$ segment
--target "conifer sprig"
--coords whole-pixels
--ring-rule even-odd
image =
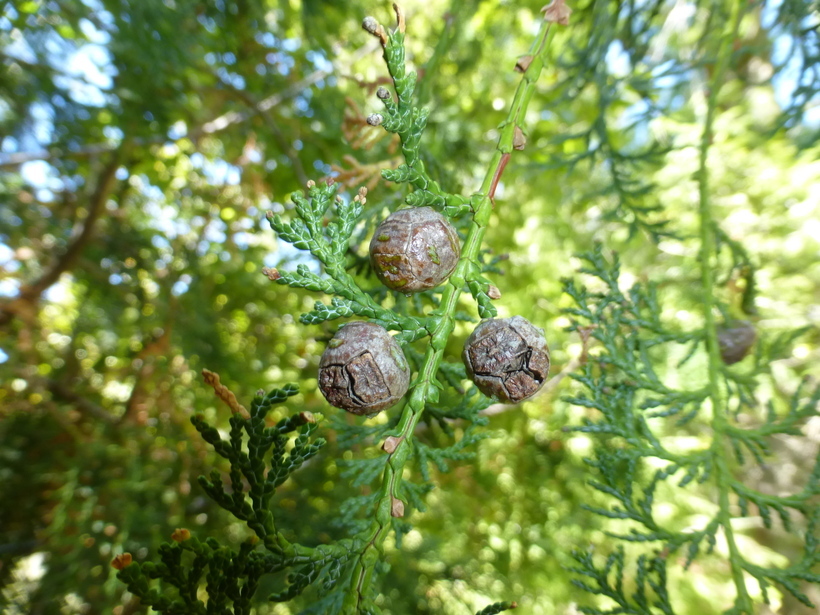
[[[307,187],[307,194],[298,191],[292,195],[296,216],[289,224],[272,212],[268,212],[267,218],[279,237],[299,249],[309,251],[324,267],[325,277],[315,273],[306,265],[299,265],[295,272],[283,272],[273,269],[264,270],[269,278],[279,284],[321,292],[333,296],[330,305],[320,302],[316,303],[313,310],[301,315],[300,320],[305,324],[314,324],[355,315],[369,318],[388,329],[400,331],[399,340],[410,342],[425,336],[429,325],[421,318],[414,318],[383,307],[369,294],[360,288],[346,268],[346,256],[351,237],[362,213],[363,206],[366,202],[367,189],[361,189],[354,198],[346,202],[336,195],[336,184],[331,180],[317,184],[311,181]],[[333,203],[335,216],[331,220],[327,216]]]
[[[292,194],[295,215],[288,221],[269,211],[267,218],[280,239],[310,253],[321,265],[321,274],[304,264],[289,273],[267,268],[264,273],[277,283],[331,295],[331,304],[320,302],[300,319],[307,325],[350,316],[361,316],[396,332],[396,339],[405,345],[418,370],[402,412],[382,425],[349,424],[336,420],[339,443],[381,445],[385,455],[351,461],[342,471],[354,488],[368,486],[372,493],[348,499],[341,507],[340,524],[353,530],[352,536],[332,544],[308,547],[290,542],[277,524],[269,503],[277,487],[324,445],[323,438],[312,439],[318,426],[312,416],[303,412],[267,428],[265,418],[270,408],[296,393],[295,384],[254,399],[250,412],[234,412],[227,440],[199,416],[191,419],[201,435],[230,466],[227,489],[218,469],[199,482],[209,497],[245,524],[257,537],[234,551],[211,539],[202,544],[193,538],[163,547],[161,564],[124,565],[119,576],[148,604],[165,613],[204,613],[205,605],[196,598],[205,577],[208,607],[233,608],[233,613],[245,613],[261,575],[288,570],[285,589],[268,597],[272,601],[288,601],[312,585],[318,586],[316,603],[308,612],[359,614],[378,614],[375,579],[383,569],[384,542],[393,533],[398,544],[411,526],[404,519],[409,507],[424,511],[424,495],[433,487],[432,468],[445,473],[451,463],[472,458],[472,446],[489,435],[479,429],[487,420],[478,414],[491,403],[473,387],[463,391],[464,367],[444,360],[444,351],[458,319],[474,319],[456,309],[462,293],[471,292],[481,318],[497,314],[492,302],[500,294],[484,274],[495,272],[498,259],[488,259],[481,246],[491,213],[495,189],[514,149],[524,148],[523,121],[537,79],[544,65],[551,22],[566,20],[567,10],[545,20],[530,52],[530,62],[517,89],[486,178],[478,192],[469,198],[447,193],[427,173],[419,151],[428,111],[414,105],[416,75],[405,67],[405,17],[395,4],[397,27],[389,33],[371,17],[364,20],[363,27],[380,40],[397,98],[383,88],[378,92],[386,111],[367,120],[399,135],[405,164],[382,172],[386,179],[412,187],[407,204],[435,206],[447,216],[471,216],[459,263],[439,294],[425,293],[435,309],[427,315],[409,316],[413,310],[383,307],[385,294],[362,289],[346,267],[351,239],[362,218],[366,189],[347,202],[337,195],[334,181],[308,182],[307,191]],[[440,428],[453,442],[436,448],[414,437],[420,421]],[[176,589],[178,598],[170,598],[148,584],[155,578]],[[515,603],[500,602],[483,609],[479,615],[488,615],[515,608]],[[450,423],[456,419],[468,423],[461,438],[456,441]],[[233,407],[241,407],[224,385],[217,392]],[[420,480],[406,480],[403,475],[412,460]],[[424,353],[413,350],[408,344],[429,337]],[[396,305],[421,311],[422,304],[398,301]],[[229,570],[233,578],[222,582],[219,569]],[[191,551],[195,558],[186,565],[182,553]],[[552,3],[565,8],[563,0]]]
[[[119,577],[143,603],[164,614],[189,614],[229,612],[239,615],[250,613],[251,600],[263,575],[290,570],[285,589],[268,597],[270,601],[284,602],[298,595],[311,584],[321,580],[324,588],[332,588],[338,581],[345,564],[359,548],[354,539],[313,548],[291,543],[277,525],[269,503],[277,488],[306,461],[318,453],[325,443],[325,439],[313,437],[319,425],[316,416],[306,412],[287,417],[269,427],[265,418],[272,408],[298,393],[298,386],[290,384],[254,398],[248,418],[237,412],[230,419],[231,428],[227,440],[200,416],[191,417],[192,422],[201,435],[230,466],[227,491],[220,471],[215,469],[208,478],[201,476],[199,482],[206,494],[221,507],[246,524],[256,537],[244,541],[236,551],[211,537],[202,542],[187,530],[177,530],[172,537],[173,542],[164,544],[160,550],[160,562],[131,563],[120,566]],[[150,585],[154,578],[164,583],[162,589]],[[207,601],[200,600],[200,586],[205,588]]]
[[[430,329],[430,341],[398,424],[389,436],[391,442],[368,540],[352,576],[351,592],[345,598],[345,612],[353,613],[373,609],[373,569],[381,554],[384,542],[392,526],[391,517],[403,517],[404,505],[401,496],[403,470],[412,453],[413,434],[428,405],[439,403],[442,386],[437,378],[447,342],[454,329],[457,303],[465,285],[470,283],[489,290],[489,284],[481,275],[478,263],[481,245],[492,209],[492,198],[499,180],[515,147],[522,147],[522,122],[537,79],[544,66],[551,21],[544,20],[531,50],[532,61],[526,70],[516,91],[487,174],[479,191],[470,198],[472,218],[458,265],[444,287],[438,309],[431,313],[436,322]],[[412,110],[410,86],[415,82],[414,76],[407,73],[403,65],[404,18],[400,8],[396,7],[398,26],[390,36],[371,18],[365,19],[364,28],[379,37],[385,50],[385,58],[400,103],[394,106],[387,101],[388,116],[378,122],[398,131],[400,122],[416,122],[413,126],[420,127],[419,119],[427,115]],[[419,181],[408,171],[421,162],[415,154],[418,142],[415,138],[407,139],[402,137],[403,150],[410,150],[410,157],[406,158],[408,179],[394,178],[402,181]],[[417,192],[432,194],[428,189],[439,190],[437,185],[416,183]],[[484,314],[495,313],[488,300],[484,305]],[[424,204],[451,205],[431,198]],[[445,209],[445,214],[455,213]]]
[[[598,440],[594,457],[586,461],[599,477],[589,483],[615,502],[611,507],[589,506],[590,510],[605,517],[632,522],[628,533],[611,534],[620,539],[654,546],[654,553],[637,557],[636,592],[625,591],[626,552],[620,547],[600,568],[589,553],[576,554],[575,572],[593,582],[579,580],[576,584],[591,593],[607,597],[618,606],[610,610],[586,607],[584,613],[672,613],[666,586],[666,561],[680,550],[686,568],[705,553],[712,553],[721,534],[726,544],[728,562],[737,594],[730,613],[753,614],[755,602],[747,587],[748,576],[756,580],[766,603],[773,584],[810,607],[811,602],[799,586],[803,582],[818,582],[817,509],[819,458],[802,491],[789,495],[763,493],[745,484],[740,477],[746,463],[765,464],[771,436],[779,434],[799,435],[799,424],[818,413],[820,388],[807,393],[804,382],[789,399],[759,401],[756,392],[761,377],[771,377],[769,367],[800,332],[787,333],[771,343],[760,343],[751,373],[723,364],[717,314],[729,321],[732,310],[713,290],[739,273],[746,283],[739,310],[755,315],[755,268],[746,249],[722,230],[712,214],[709,159],[718,99],[743,15],[742,1],[734,1],[714,59],[699,150],[698,188],[700,225],[699,252],[704,327],[685,331],[661,321],[661,301],[655,288],[638,284],[625,291],[619,285],[620,266],[616,255],[610,264],[604,257],[601,246],[581,256],[586,265],[581,271],[598,279],[595,293],[566,279],[564,288],[576,305],[570,309],[573,330],[592,328],[592,337],[600,343],[600,352],[574,376],[585,392],[567,401],[594,411],[574,430],[593,434]],[[784,568],[752,564],[741,551],[732,518],[749,515],[756,510],[764,527],[772,528],[776,516],[783,530],[802,536],[804,553],[800,561]],[[657,520],[655,495],[661,483],[675,484],[678,491],[701,484],[717,493],[716,511],[700,528],[684,531],[673,530]],[[656,353],[677,345],[688,347],[679,368],[699,353],[706,356],[705,385],[689,389],[669,386],[654,368]],[[663,438],[693,421],[711,427],[711,439],[699,449],[684,454],[672,452]],[[736,422],[739,412],[758,416],[756,427]],[[730,255],[728,267],[720,257],[723,251]],[[653,419],[673,421],[664,427]]]
[[[667,558],[681,552],[686,568],[698,557],[713,552],[719,532],[728,535],[725,524],[732,525],[732,518],[757,512],[765,528],[772,528],[776,516],[783,530],[804,536],[804,554],[800,563],[784,569],[753,565],[736,548],[734,564],[741,572],[755,577],[762,588],[776,584],[808,605],[808,599],[799,588],[800,581],[820,581],[812,569],[820,560],[817,544],[815,499],[820,493],[820,458],[802,491],[791,495],[765,494],[745,484],[738,476],[745,463],[766,464],[771,436],[778,434],[799,435],[798,425],[818,413],[820,386],[807,393],[805,382],[786,400],[747,407],[745,411],[759,415],[758,426],[739,425],[728,417],[719,432],[712,421],[711,441],[688,453],[673,452],[665,442],[665,436],[686,429],[691,422],[708,420],[704,407],[714,410],[710,386],[690,389],[667,385],[654,367],[653,353],[696,344],[699,352],[704,352],[704,330],[682,331],[659,320],[662,306],[656,289],[638,284],[621,291],[619,259],[608,262],[600,245],[591,253],[580,255],[585,264],[582,270],[598,282],[596,292],[565,279],[565,290],[577,306],[566,311],[572,316],[572,331],[589,327],[599,349],[573,378],[582,385],[583,393],[565,400],[592,411],[581,425],[566,429],[590,434],[598,440],[593,457],[585,460],[596,476],[588,484],[614,501],[610,507],[588,505],[584,508],[607,518],[633,522],[627,533],[610,533],[618,539],[655,546],[655,555],[637,558],[637,574],[658,575]],[[678,489],[713,488],[728,504],[725,514],[721,508],[697,530],[676,531],[657,520],[655,495],[662,482]],[[575,571],[595,580],[595,584],[578,585],[634,609],[636,613],[652,613],[641,600],[620,590],[626,567],[624,551],[618,551],[611,563],[599,569],[590,554],[578,554]],[[728,403],[733,369],[718,363],[716,382]],[[653,589],[656,608],[669,609],[667,591],[650,583],[645,591]],[[752,613],[752,598],[738,591],[737,613]],[[781,344],[773,344],[759,362],[767,364],[778,357],[770,350],[782,351]],[[588,608],[582,612],[599,614],[618,612]],[[656,419],[668,421],[663,427]]]

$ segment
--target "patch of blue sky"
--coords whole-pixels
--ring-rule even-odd
[[[68,56],[61,70],[66,72],[61,75],[55,76],[54,83],[60,88],[66,90],[71,98],[79,104],[96,107],[102,107],[110,102],[110,94],[105,93],[113,87],[113,78],[117,72],[112,63],[110,54],[107,48],[99,44],[87,44],[82,46]]]
[[[214,246],[219,246],[225,243],[227,236],[226,232],[227,226],[220,220],[211,220],[203,230],[202,235],[202,239],[197,243],[196,252],[201,257],[213,251]]]
[[[609,46],[605,58],[608,73],[613,76],[619,78],[623,78],[629,75],[632,70],[632,65],[630,57],[625,51],[623,45],[620,40],[616,39]]]
[[[160,250],[171,250],[171,242],[166,239],[161,235],[151,235],[151,245]]]
[[[294,52],[300,48],[302,44],[302,39],[295,37],[282,39],[281,44],[281,48],[289,52]]]
[[[254,35],[255,41],[264,46],[274,48],[277,44],[277,37],[272,33],[268,31],[264,32],[258,32]]]
[[[617,121],[618,128],[631,131],[630,146],[639,148],[643,147],[649,143],[650,137],[647,112],[650,106],[646,99],[640,99],[625,108],[619,115]],[[633,69],[631,59],[625,50],[621,41],[616,39],[610,44],[605,57],[605,63],[609,74],[618,79],[624,79],[630,75]],[[591,142],[590,147],[594,147]]]
[[[225,67],[221,66],[216,69],[217,76],[225,83],[228,84],[237,89],[241,90],[245,89],[246,85],[245,79],[239,74],[229,71]]]
[[[187,292],[190,287],[192,280],[192,276],[188,274],[182,274],[179,279],[173,285],[171,291],[174,296],[179,296]]]
[[[776,23],[778,18],[778,14],[783,4],[783,0],[770,0],[764,3],[761,12],[761,25],[766,29],[772,29],[776,27]]]
[[[184,121],[180,120],[173,124],[169,127],[167,135],[170,140],[174,141],[178,140],[182,138],[186,135],[188,131],[187,125]]]
[[[630,149],[636,148],[640,149],[649,145],[651,141],[651,135],[649,129],[649,123],[651,119],[650,113],[650,105],[645,99],[641,99],[625,108],[620,115],[617,122],[619,127],[623,130],[629,131],[630,137]]]
[[[311,50],[306,52],[305,56],[307,60],[311,62],[317,70],[328,72],[333,72],[333,64],[326,56],[324,52]]]
[[[330,175],[333,171],[331,165],[317,159],[318,160],[314,160],[313,165],[316,170],[325,175]]]
[[[321,274],[321,266],[318,260],[308,252],[299,249],[284,241],[278,240],[276,250],[266,255],[263,259],[265,266],[279,268],[285,271],[295,270],[298,265],[303,264],[307,266],[312,273]]]
[[[174,206],[170,205],[159,199],[150,199],[143,207],[144,211],[148,216],[151,227],[160,232],[167,238],[173,239],[189,231],[190,227],[187,221],[178,220],[178,209]],[[154,186],[148,186],[146,191],[151,191]],[[160,247],[154,243],[155,247]]]
[[[290,56],[284,56],[283,55],[284,59],[274,64],[275,69],[280,75],[285,76],[289,75],[292,69],[295,65],[295,60]]]
[[[0,140],[0,152],[5,153],[11,153],[19,150],[19,144],[17,139],[11,136],[7,136]],[[3,103],[0,103],[0,118],[4,118],[4,111],[10,108]]]
[[[313,117],[314,113],[310,101],[311,95],[310,90],[306,90],[303,95],[301,95],[294,97],[294,106],[296,109],[298,115],[304,117]]]
[[[34,189],[37,199],[44,202],[50,202],[54,200],[54,193],[63,190],[65,186],[63,181],[59,178],[55,170],[51,165],[44,161],[30,161],[21,165],[20,170],[21,178],[30,186]]]
[[[221,159],[209,159],[197,152],[190,156],[191,165],[196,169],[201,170],[211,185],[234,185],[238,184],[241,178],[241,169],[237,166],[231,164]]]
[[[15,279],[11,279],[7,278],[7,279],[0,280],[0,296],[7,297],[12,297],[17,296],[20,285],[20,281]]]
[[[12,273],[20,269],[21,264],[15,257],[13,250],[6,243],[0,243],[0,267],[7,273]],[[3,286],[3,281],[11,281],[8,279],[0,282],[0,296],[15,296],[19,287],[19,282],[15,285],[8,286],[4,293]]]
[[[7,3],[4,9],[4,14],[0,16],[0,30],[6,31],[10,31],[12,27],[12,19],[16,19],[19,15],[12,5]]]
[[[87,7],[95,11],[97,18],[109,24],[114,24],[113,16],[108,11],[104,10],[104,6],[101,0],[81,0]]]
[[[87,106],[102,107],[111,102],[111,95],[105,91],[112,88],[116,69],[106,46],[110,40],[110,35],[86,19],[81,19],[78,26],[90,42],[79,46],[72,42],[68,42],[54,34],[49,35],[41,44],[45,52],[45,61],[59,73],[54,78],[55,85],[66,92],[76,103]],[[36,150],[51,143],[54,129],[52,106],[43,102],[34,102],[30,107],[31,124],[20,139],[3,138],[2,151],[7,152]],[[37,63],[42,61],[24,36],[12,36],[12,42],[4,48],[4,53],[28,63]],[[35,185],[45,183],[45,179],[37,181],[30,170],[28,179]],[[120,140],[122,132],[118,134],[106,134],[113,140]],[[50,195],[38,194],[38,198],[50,200]],[[47,168],[35,168],[42,172]]]
[[[236,245],[241,249],[246,249],[252,245],[256,243],[255,239],[253,235],[246,232],[237,232],[233,234],[233,240]]]
[[[38,149],[40,145],[50,143],[54,128],[53,119],[53,111],[49,105],[39,102],[35,102],[30,105],[29,112],[32,122],[27,132],[21,136],[20,142],[20,146],[24,148],[29,147],[32,140],[36,145],[31,149]]]
[[[78,23],[80,29],[89,42],[101,45],[106,45],[110,42],[111,38],[110,34],[104,30],[98,29],[95,24],[86,18],[81,18]],[[106,13],[113,23],[113,19],[107,11],[103,13]],[[97,16],[99,19],[100,15],[98,12]]]
[[[771,61],[776,66],[781,67],[772,78],[775,99],[781,108],[788,108],[796,104],[806,104],[806,111],[802,119],[805,124],[817,127],[820,123],[820,99],[804,100],[806,94],[798,94],[801,83],[801,68],[806,61],[804,50],[800,48],[793,36],[789,34],[781,23],[780,12],[783,7],[783,0],[771,0],[764,3],[761,13],[761,22],[763,27],[770,30],[773,37]],[[805,40],[810,52],[816,54],[820,53],[820,37],[817,32],[820,21],[816,12],[804,18],[800,25],[805,34]],[[801,85],[808,85],[805,80]],[[809,75],[803,75],[804,80]]]
[[[4,55],[14,60],[18,60],[24,63],[31,64],[36,64],[38,61],[37,55],[24,37],[20,36],[15,36],[12,32],[11,41],[3,49]]]
[[[1,347],[0,349],[0,364],[7,362],[9,358],[9,356]]]
[[[68,299],[71,292],[71,285],[70,281],[71,277],[69,274],[64,274],[59,281],[46,289],[43,293],[43,298],[48,302],[58,304],[62,304]]]
[[[632,32],[647,30],[647,38],[658,32],[656,28],[647,28],[647,23],[650,13],[651,0],[638,0],[635,2],[625,2],[621,4],[621,16],[625,18],[630,16],[632,20],[631,26]]]
[[[216,31],[216,21],[212,18],[204,14],[197,15],[197,20],[207,31],[212,33]]]

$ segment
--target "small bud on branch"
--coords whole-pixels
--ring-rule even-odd
[[[275,281],[281,278],[281,275],[276,268],[271,268],[265,267],[262,269],[262,273],[267,276],[270,281]]]
[[[514,131],[513,142],[513,148],[519,151],[525,149],[527,139],[520,127],[516,126]]]
[[[528,69],[531,64],[533,60],[533,55],[528,55],[520,58],[517,62],[514,69],[518,72],[523,73]]]
[[[363,19],[362,25],[363,29],[374,36],[378,37],[383,47],[388,43],[388,36],[384,29],[374,17],[368,16]]]
[[[131,554],[127,552],[117,556],[112,560],[111,565],[114,569],[118,570],[122,570],[127,567],[132,563],[132,558]]]
[[[392,454],[396,450],[402,439],[403,438],[392,436],[388,436],[385,440],[382,446],[382,449],[389,454]]]

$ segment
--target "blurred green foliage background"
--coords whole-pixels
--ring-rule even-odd
[[[336,325],[300,326],[297,316],[320,298],[274,285],[260,271],[263,266],[293,267],[305,257],[278,245],[262,214],[288,210],[288,193],[331,173],[351,193],[366,184],[374,221],[404,198],[377,173],[400,162],[396,142],[363,119],[378,108],[373,92],[387,79],[376,42],[359,28],[365,13],[389,22],[389,4],[363,1],[18,0],[0,3],[0,606],[12,613],[142,613],[114,576],[108,562],[124,550],[143,560],[178,526],[239,541],[242,528],[204,497],[195,481],[215,460],[188,421],[194,409],[225,425],[228,414],[197,375],[204,367],[213,370],[243,400],[259,389],[299,381],[302,392],[288,408],[333,414],[315,387],[318,357]],[[576,253],[599,241],[622,254],[624,279],[658,282],[669,322],[700,324],[697,287],[696,150],[710,65],[701,61],[722,31],[724,2],[584,2],[575,3],[572,23],[552,44],[553,61],[530,107],[526,150],[515,153],[498,192],[487,245],[502,256],[500,315],[520,314],[548,331],[555,375],[573,369],[582,350],[578,336],[567,334],[560,278],[576,275]],[[414,528],[390,554],[383,592],[390,613],[466,613],[492,599],[516,599],[525,614],[570,614],[589,599],[570,584],[571,549],[612,549],[611,525],[581,507],[602,500],[585,483],[591,439],[561,431],[587,414],[560,400],[575,385],[560,377],[540,397],[519,407],[491,407],[491,439],[482,442],[475,462],[456,463],[427,498],[428,512],[411,517]],[[729,234],[752,254],[758,267],[757,327],[763,337],[809,324],[810,328],[775,367],[776,385],[790,391],[801,376],[817,376],[820,311],[820,200],[817,4],[799,0],[752,3],[735,46],[712,151],[715,214]],[[451,190],[473,191],[481,180],[518,75],[513,68],[534,35],[542,2],[526,0],[407,0],[409,58],[420,72],[420,98],[433,109],[424,144],[431,173]],[[351,492],[343,461],[378,451],[339,447],[328,430],[331,445],[284,487],[275,500],[283,523],[307,545],[343,536],[335,511]],[[716,554],[669,580],[680,614],[716,614],[731,604],[732,588],[719,546]],[[796,489],[816,456],[820,422],[806,425],[807,439],[778,441],[772,467],[746,478],[782,490]],[[694,525],[715,500],[707,490],[666,495],[668,520],[679,527]],[[741,537],[764,561],[788,561],[790,544],[749,517]],[[739,303],[743,283],[732,277],[717,292]],[[807,612],[776,595],[771,612]],[[259,613],[295,613],[300,608],[259,604]],[[705,428],[695,423],[681,438],[696,445]],[[469,331],[466,324],[449,352],[456,358]],[[679,356],[660,359],[671,375]]]

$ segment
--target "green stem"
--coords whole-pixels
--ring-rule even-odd
[[[717,110],[718,96],[732,51],[732,44],[736,40],[742,15],[741,0],[734,0],[731,7],[731,15],[721,41],[707,103],[707,111],[700,144],[698,177],[700,228],[700,258],[709,378],[709,395],[713,408],[712,428],[714,433],[711,448],[719,497],[718,519],[724,531],[728,547],[731,570],[737,593],[736,606],[740,612],[752,613],[753,603],[747,591],[743,573],[744,561],[736,542],[731,523],[732,516],[729,502],[730,484],[733,478],[729,465],[730,461],[725,445],[729,428],[728,415],[720,378],[722,368],[714,313],[715,301],[713,294],[713,265],[715,261],[715,239],[709,189],[708,156],[713,139],[713,125]]]
[[[390,529],[393,503],[399,499],[398,492],[404,467],[410,456],[413,433],[429,399],[437,393],[436,378],[447,342],[454,329],[456,307],[470,273],[477,265],[481,245],[492,211],[492,194],[512,152],[515,129],[523,119],[537,80],[543,68],[551,30],[549,22],[544,21],[531,49],[532,61],[519,83],[487,173],[479,191],[474,197],[474,215],[458,264],[443,292],[438,312],[439,317],[431,332],[431,340],[408,401],[404,408],[395,432],[398,443],[389,456],[381,484],[375,517],[369,529],[365,532],[366,542],[352,575],[351,590],[346,597],[344,613],[358,613],[372,577],[375,565],[383,551],[383,545]]]

